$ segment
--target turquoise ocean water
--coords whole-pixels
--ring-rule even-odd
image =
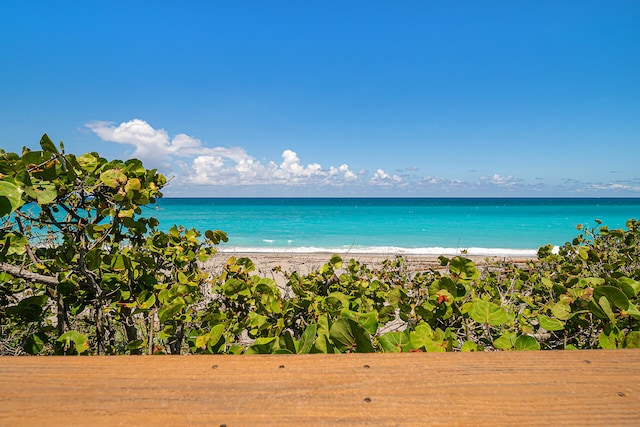
[[[539,247],[546,244],[561,245],[579,234],[575,227],[579,224],[594,226],[596,218],[611,228],[624,228],[626,220],[640,217],[640,199],[511,198],[236,198],[170,198],[158,200],[157,212],[144,212],[156,216],[165,230],[175,223],[202,230],[219,229],[228,233],[229,242],[219,245],[222,252],[317,252],[401,254],[456,254],[463,250],[472,255],[534,255]]]

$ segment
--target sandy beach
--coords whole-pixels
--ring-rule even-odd
[[[213,273],[219,272],[226,263],[229,258],[235,256],[236,258],[245,257],[250,258],[256,266],[256,274],[274,279],[280,286],[286,282],[283,272],[297,272],[303,275],[319,268],[331,259],[332,253],[301,253],[281,252],[239,253],[221,252],[215,255],[205,263],[205,269]],[[414,273],[428,270],[429,268],[442,269],[437,256],[433,255],[403,255],[407,272]],[[338,255],[342,257],[345,264],[351,259],[372,267],[380,267],[385,260],[396,259],[396,254],[369,254],[347,253]],[[463,255],[475,262],[479,266],[494,261],[506,260],[521,264],[534,258],[525,258],[495,257]],[[282,272],[274,271],[279,266]]]

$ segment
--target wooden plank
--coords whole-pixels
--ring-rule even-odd
[[[266,425],[637,425],[640,420],[640,350],[617,350],[613,351],[556,351],[435,354],[429,353],[394,354],[227,356],[124,356],[102,357],[0,357],[0,426],[67,425],[205,425],[209,426]]]

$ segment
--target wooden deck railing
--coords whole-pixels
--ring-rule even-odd
[[[147,425],[161,426],[316,425],[555,425],[640,425],[640,350],[616,350],[612,351],[556,351],[434,354],[428,353],[279,356],[134,356],[94,357],[0,357],[0,426]]]

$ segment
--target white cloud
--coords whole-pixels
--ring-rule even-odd
[[[380,186],[391,186],[401,184],[403,181],[401,177],[397,175],[390,175],[383,170],[379,167],[369,181],[370,184]]]
[[[241,147],[209,147],[199,139],[183,133],[172,136],[164,129],[156,129],[144,120],[136,119],[118,124],[101,121],[92,122],[84,125],[103,140],[130,146],[133,151],[125,155],[141,159],[147,167],[153,167],[172,177],[172,188],[178,192],[190,185],[195,194],[194,187],[206,186],[215,188],[228,187],[227,193],[236,194],[234,187],[242,186],[256,194],[262,194],[277,188],[297,186],[298,190],[291,190],[288,194],[308,194],[308,188],[321,189],[327,195],[347,194],[351,195],[408,194],[417,196],[532,195],[538,195],[544,192],[552,194],[635,194],[640,192],[640,184],[636,181],[619,181],[611,183],[586,183],[574,180],[567,180],[560,183],[529,184],[511,175],[489,174],[479,176],[474,179],[460,179],[455,177],[423,176],[411,173],[400,176],[378,168],[372,173],[363,168],[353,172],[347,163],[325,167],[316,162],[304,163],[295,151],[288,149],[283,150],[280,161],[258,160]],[[416,172],[420,167],[416,165],[397,170]],[[471,172],[481,174],[480,169]]]
[[[480,181],[483,183],[487,183],[492,185],[503,186],[512,186],[516,184],[516,180],[511,176],[504,177],[498,174],[495,174],[489,177],[485,175],[480,177]]]
[[[278,164],[272,161],[265,165],[250,155],[241,147],[207,147],[198,139],[182,133],[176,135],[171,139],[165,129],[155,129],[145,121],[136,119],[116,125],[110,122],[96,121],[85,125],[103,140],[134,146],[132,157],[140,158],[148,167],[158,167],[165,172],[180,173],[180,180],[186,184],[209,185],[337,185],[358,180],[356,174],[350,170],[348,164],[342,164],[338,167],[330,166],[327,170],[317,163],[303,164],[296,153],[288,148],[282,152],[282,161]]]
[[[640,192],[640,186],[629,185],[625,184],[617,183],[608,183],[606,184],[591,184],[590,188],[598,190],[624,191],[636,192]]]

